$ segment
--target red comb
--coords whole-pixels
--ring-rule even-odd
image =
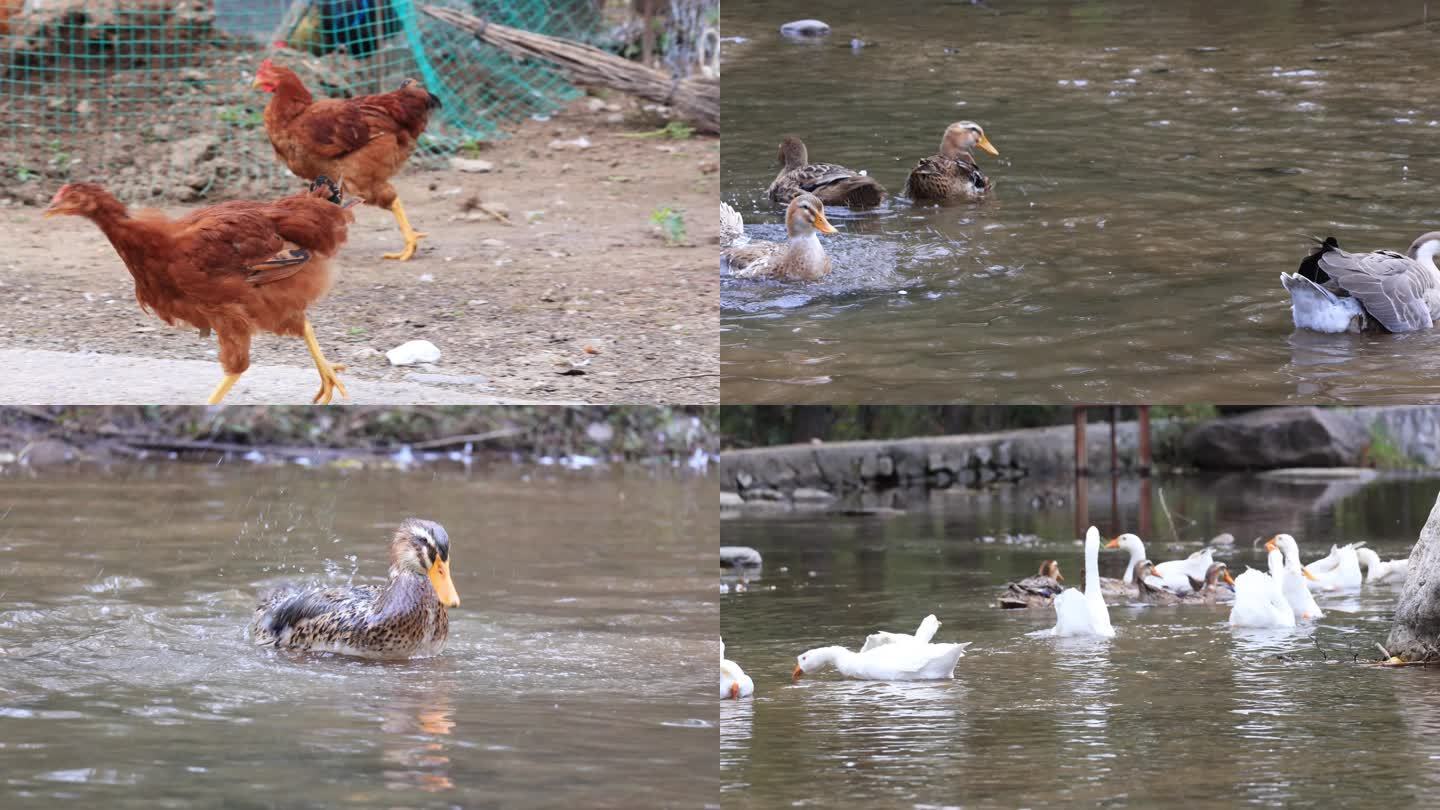
[[[284,40],[276,40],[272,43],[272,47],[283,49],[288,48],[288,43]]]

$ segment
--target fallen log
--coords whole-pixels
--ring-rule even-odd
[[[427,5],[421,8],[424,13],[470,33],[480,40],[518,58],[537,58],[551,63],[563,71],[573,84],[611,89],[671,107],[700,133],[718,135],[720,130],[720,89],[718,80],[701,76],[685,78],[673,77],[666,73],[619,57],[596,48],[567,40],[505,26],[449,8]]]

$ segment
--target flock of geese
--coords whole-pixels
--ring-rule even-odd
[[[1407,332],[1433,328],[1440,319],[1440,271],[1434,259],[1440,252],[1440,230],[1420,235],[1403,254],[1389,249],[1356,254],[1342,250],[1333,236],[1321,241],[1293,274],[1280,273],[1282,286],[1291,296],[1293,322],[1297,328],[1326,333]],[[872,176],[833,163],[809,163],[807,147],[797,136],[787,136],[779,146],[780,171],[766,192],[775,205],[785,205],[786,242],[752,242],[744,235],[742,217],[726,203],[721,202],[721,263],[734,277],[806,282],[823,279],[831,271],[831,261],[816,235],[837,233],[824,214],[825,206],[872,207],[881,203],[887,192]],[[994,183],[980,170],[971,151],[977,148],[997,157],[999,153],[977,123],[962,120],[946,128],[938,153],[920,160],[910,173],[903,194],[916,202],[981,201],[992,194]]]
[[[816,281],[828,275],[832,265],[816,233],[833,234],[837,232],[824,217],[824,206],[872,207],[881,203],[887,191],[868,174],[831,163],[810,163],[806,146],[797,136],[787,136],[779,146],[779,172],[766,193],[776,205],[787,205],[785,218],[787,237],[785,242],[751,242],[745,237],[741,215],[726,203],[721,203],[722,266],[739,278],[765,278],[783,281]],[[938,152],[919,161],[910,173],[903,194],[916,202],[976,201],[992,193],[994,183],[979,169],[971,150],[976,147],[994,156],[1000,155],[978,124],[966,120],[949,125],[944,134]]]
[[[1010,609],[1054,608],[1056,624],[1031,635],[1112,638],[1115,634],[1108,611],[1110,604],[1144,603],[1170,605],[1230,603],[1229,623],[1232,627],[1285,629],[1324,617],[1313,593],[1355,591],[1367,583],[1402,583],[1408,572],[1408,558],[1385,561],[1361,542],[1332,547],[1328,556],[1303,565],[1297,541],[1289,534],[1276,534],[1265,543],[1268,570],[1249,569],[1232,579],[1225,563],[1213,560],[1214,549],[1208,547],[1182,560],[1154,563],[1147,558],[1142,538],[1128,532],[1109,541],[1105,547],[1126,552],[1130,558],[1121,579],[1102,578],[1098,572],[1102,540],[1097,528],[1091,526],[1084,541],[1085,589],[1064,588],[1058,560],[1045,560],[1037,575],[1007,584],[997,600],[998,607]],[[912,635],[882,631],[869,635],[858,653],[838,644],[816,648],[799,654],[792,678],[831,668],[851,679],[889,681],[949,679],[969,643],[933,643],[941,622],[929,614]],[[754,683],[738,664],[725,658],[721,641],[720,697],[737,698],[753,695]]]

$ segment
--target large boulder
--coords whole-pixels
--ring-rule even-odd
[[[1408,661],[1426,660],[1440,658],[1440,497],[1436,503],[1409,558],[1408,572],[1395,613],[1395,619],[1386,646],[1387,651]]]
[[[1287,467],[1330,467],[1359,465],[1370,442],[1369,428],[1351,413],[1308,407],[1289,407],[1254,411],[1200,425],[1187,433],[1182,441],[1186,462],[1202,468],[1215,469],[1265,469]]]

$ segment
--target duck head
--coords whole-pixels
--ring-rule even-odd
[[[956,157],[962,154],[970,154],[972,149],[977,147],[993,156],[999,156],[998,150],[992,145],[979,125],[970,121],[962,121],[951,124],[945,131],[941,145],[941,154],[947,157]]]
[[[806,146],[799,137],[792,135],[787,135],[779,145],[778,158],[779,165],[785,169],[794,169],[802,167],[808,164],[808,152]]]
[[[437,522],[416,518],[408,518],[399,526],[391,540],[391,571],[393,576],[400,572],[410,572],[425,575],[429,580],[441,603],[449,607],[458,607],[461,603],[449,573],[450,544],[447,531]]]
[[[802,193],[794,198],[787,207],[786,218],[787,234],[792,238],[807,236],[817,231],[827,234],[833,234],[837,232],[824,215],[824,205],[815,195],[808,193]]]

